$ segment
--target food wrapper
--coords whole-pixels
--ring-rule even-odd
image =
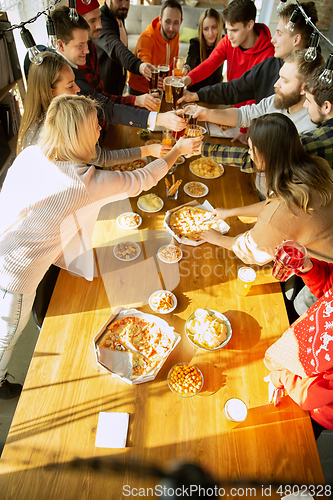
[[[181,205],[171,210],[167,211],[164,220],[164,226],[171,235],[180,243],[192,246],[198,246],[206,242],[204,240],[194,241],[184,237],[180,237],[174,233],[169,224],[171,215],[176,211],[184,207],[189,206],[201,208],[208,211],[213,212],[214,209],[210,203],[206,200],[200,205],[195,199],[194,201]],[[219,219],[215,222],[217,222],[219,230],[222,234],[229,231],[230,227],[225,221]]]
[[[97,363],[102,368],[111,373],[111,375],[122,380],[130,385],[134,385],[154,380],[165,361],[181,339],[181,336],[175,332],[173,327],[170,327],[166,321],[154,315],[143,313],[135,309],[127,309],[120,307],[115,311],[94,338],[94,346]],[[108,332],[108,326],[114,321],[122,318],[136,316],[150,322],[154,322],[169,338],[171,342],[170,347],[166,353],[161,359],[160,363],[149,372],[139,377],[133,379],[132,374],[132,360],[133,356],[132,352],[115,351],[99,346],[99,342],[103,339],[104,334]],[[136,351],[132,348],[133,354]]]
[[[209,136],[211,137],[220,138],[234,138],[239,132],[239,127],[228,127],[220,126],[211,122],[206,122],[206,127],[208,131]]]

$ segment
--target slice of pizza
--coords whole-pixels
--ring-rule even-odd
[[[173,213],[170,218],[170,226],[176,235],[192,240],[197,241],[201,240],[201,232],[211,228],[218,228],[217,224],[214,220],[210,220],[212,215],[210,211],[205,210],[199,207],[182,207],[182,208]]]

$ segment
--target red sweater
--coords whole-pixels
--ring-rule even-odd
[[[227,62],[227,77],[228,81],[239,78],[254,66],[266,59],[274,55],[274,47],[271,42],[271,36],[269,28],[265,25],[260,23],[256,23],[254,29],[259,35],[258,39],[254,47],[244,50],[239,47],[233,48],[229,40],[228,35],[224,36],[208,58],[195,68],[189,74],[193,84],[201,81],[208,77],[226,60]],[[237,104],[236,107],[239,107],[245,104],[251,104],[255,102],[254,100],[249,101]]]
[[[305,410],[309,411],[313,419],[326,428],[333,429],[333,264],[311,258],[314,265],[313,269],[305,274],[299,273],[305,283],[319,299],[287,330],[281,338],[266,351],[264,363],[271,371],[270,378],[276,388],[285,388],[291,398]]]

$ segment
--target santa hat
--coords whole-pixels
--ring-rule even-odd
[[[98,0],[91,0],[89,4],[85,3],[81,0],[76,0],[76,9],[79,14],[82,15],[86,14],[100,7]]]

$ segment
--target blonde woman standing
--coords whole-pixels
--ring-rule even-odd
[[[91,245],[91,228],[101,207],[110,202],[139,194],[143,190],[149,190],[167,173],[179,155],[198,154],[202,138],[192,139],[181,138],[164,159],[159,159],[134,172],[112,172],[98,169],[87,164],[93,155],[100,133],[96,107],[93,101],[83,96],[57,96],[51,103],[46,114],[43,129],[38,145],[27,147],[17,158],[9,170],[0,193],[0,208],[2,215],[0,222],[0,399],[9,399],[18,395],[22,387],[18,384],[11,384],[7,379],[7,367],[13,348],[28,320],[34,299],[37,286],[52,263],[68,268],[70,264],[65,248],[71,245],[71,255],[73,255],[73,240],[80,230],[86,249],[82,273],[88,279],[92,280],[93,256]],[[80,244],[77,248],[79,254]]]

